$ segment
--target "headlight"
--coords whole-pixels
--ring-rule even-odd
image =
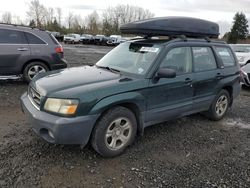
[[[246,57],[240,56],[238,58],[239,62],[244,62],[245,58]]]
[[[75,114],[77,107],[79,103],[79,101],[77,100],[68,99],[64,99],[48,98],[45,103],[44,108],[47,112],[48,111],[61,114],[67,115],[71,115]]]

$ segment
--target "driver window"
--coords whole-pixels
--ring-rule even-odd
[[[179,47],[171,50],[170,50],[164,59],[160,67],[163,68],[175,69],[177,75],[185,74],[188,73],[192,72],[192,58],[191,51],[190,47]]]

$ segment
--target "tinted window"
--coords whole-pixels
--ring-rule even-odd
[[[20,31],[11,30],[7,29],[0,29],[0,43],[5,44],[27,44],[27,41],[25,40],[24,33]]]
[[[49,34],[50,37],[54,43],[55,44],[59,45],[59,43],[55,37],[53,36],[55,35]]]
[[[30,33],[25,33],[28,40],[29,44],[46,44],[46,43],[36,36]]]
[[[235,64],[235,60],[232,53],[230,49],[225,47],[215,47],[216,51],[216,52],[221,59],[223,63],[224,67],[234,66]]]
[[[195,72],[210,70],[216,69],[217,67],[217,66],[214,55],[211,48],[209,47],[194,47],[192,48],[194,59],[194,68]]]
[[[179,48],[175,48],[169,51],[167,55],[164,59],[161,65],[161,67],[173,69],[176,71],[177,75],[183,74],[187,73],[192,72],[192,62],[191,49],[188,47],[177,47]]]

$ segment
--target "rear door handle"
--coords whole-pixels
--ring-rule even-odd
[[[16,50],[20,51],[28,51],[30,49],[21,47]]]
[[[221,73],[217,73],[216,76],[217,79],[222,79],[223,77]]]
[[[192,79],[188,78],[186,78],[185,81],[185,83],[191,83],[192,81]]]

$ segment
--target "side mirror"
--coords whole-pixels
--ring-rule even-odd
[[[157,73],[157,77],[160,78],[175,78],[176,76],[176,71],[172,69],[164,68],[160,68]]]

